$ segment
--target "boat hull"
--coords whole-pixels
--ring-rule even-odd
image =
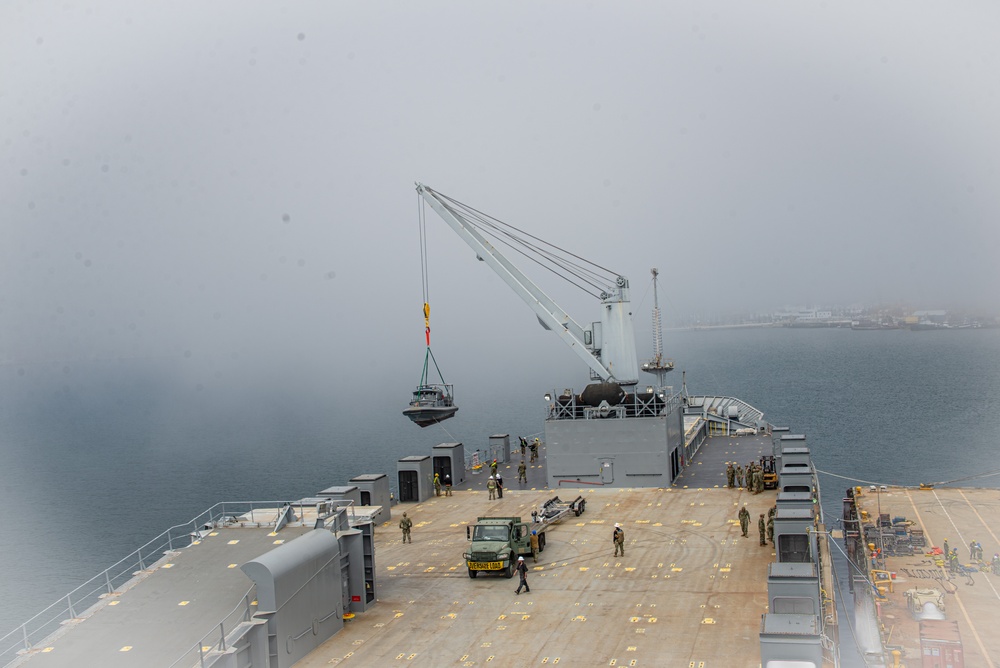
[[[458,412],[458,407],[454,406],[445,407],[425,406],[418,406],[405,409],[401,412],[419,427],[426,427],[443,421],[454,416]]]

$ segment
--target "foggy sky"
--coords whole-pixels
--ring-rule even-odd
[[[694,315],[834,304],[906,303],[915,308],[967,307],[999,312],[1000,162],[1000,9],[993,3],[433,2],[409,3],[288,2],[10,2],[0,5],[0,360],[8,364],[124,356],[178,359],[199,383],[268,358],[307,367],[320,356],[330,374],[368,372],[414,379],[423,355],[416,180],[632,278],[640,352],[649,348],[649,268],[659,267],[666,323]],[[427,210],[433,342],[440,358],[483,359],[500,368],[523,356],[579,364],[431,210]],[[532,275],[582,323],[598,318],[597,306],[542,275]]]

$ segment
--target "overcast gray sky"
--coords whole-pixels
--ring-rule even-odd
[[[108,2],[4,2],[0,15],[0,361],[69,360],[98,356],[180,356],[205,369],[279,348],[311,358],[320,352],[410,376],[423,351],[415,180],[630,276],[637,304],[646,294],[650,267],[659,267],[667,322],[696,314],[810,305],[905,301],[915,307],[965,306],[1000,311],[1000,123],[1000,5],[988,2],[397,2]],[[432,325],[439,345],[504,356],[531,340],[531,349],[552,351],[555,341],[541,343],[533,314],[428,210]],[[596,309],[542,277],[541,283],[582,322],[597,318]],[[636,325],[648,330],[648,295]]]

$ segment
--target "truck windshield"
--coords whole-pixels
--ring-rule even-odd
[[[473,540],[500,541],[508,541],[508,527],[499,525],[476,525],[474,529]]]

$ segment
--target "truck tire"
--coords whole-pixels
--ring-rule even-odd
[[[545,547],[546,539],[545,540],[545,535],[544,533],[539,536],[539,553],[543,552]]]
[[[512,578],[515,572],[513,560],[509,562],[507,569],[504,571],[504,576],[508,579]]]
[[[473,569],[469,569],[468,574],[469,572],[469,576],[472,580],[476,578],[479,572]]]

